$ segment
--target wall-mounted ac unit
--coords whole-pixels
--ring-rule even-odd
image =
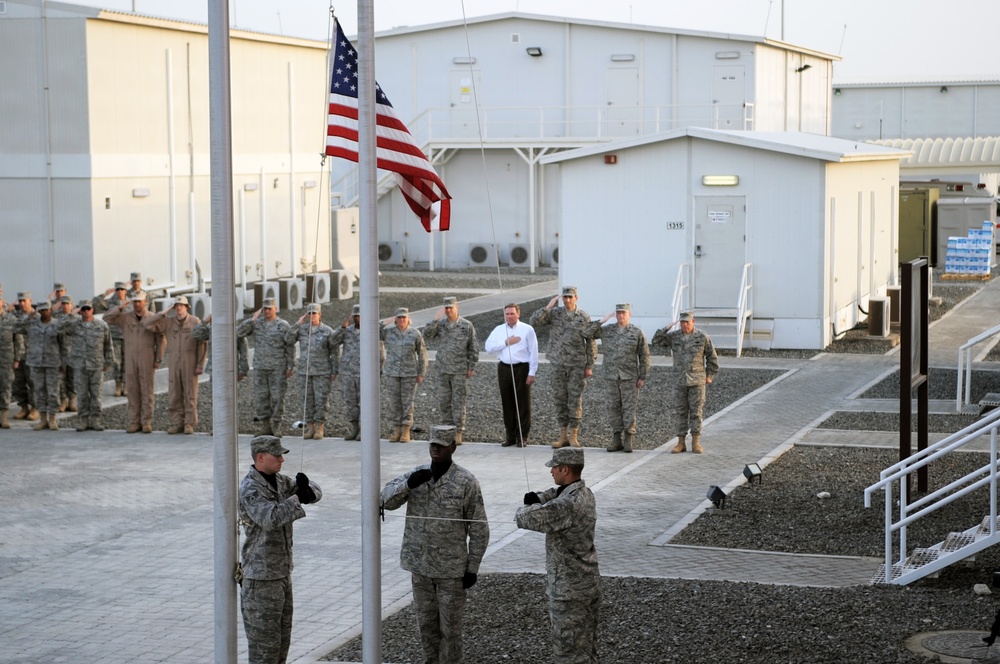
[[[237,318],[241,318],[243,312],[254,310],[255,298],[255,294],[253,284],[248,284],[245,293],[242,286],[237,286],[235,290],[235,301]]]
[[[253,310],[257,310],[262,308],[264,299],[270,299],[279,300],[279,286],[278,282],[259,282],[253,284],[254,302]]]
[[[330,274],[331,287],[332,289],[331,295],[334,300],[345,300],[353,298],[353,274],[346,270],[332,270]]]
[[[211,313],[211,296],[206,293],[194,293],[187,296],[190,306],[190,313],[203,321]]]
[[[470,243],[468,258],[470,267],[496,267],[497,263],[497,256],[496,245],[481,243]]]
[[[888,337],[890,328],[889,300],[880,298],[869,298],[869,304],[868,331],[869,336]]]
[[[509,248],[509,262],[511,266],[524,267],[530,267],[531,263],[531,254],[529,245],[525,244],[511,244]]]
[[[164,297],[162,298],[154,298],[150,304],[150,309],[155,313],[163,312],[173,306],[174,298],[170,297]]]
[[[306,303],[315,303],[324,304],[330,302],[331,292],[331,276],[329,272],[323,272],[319,273],[306,275]]]
[[[405,261],[403,243],[398,241],[387,241],[378,243],[378,258],[380,263],[391,265],[403,265]]]
[[[301,309],[304,305],[305,289],[305,284],[304,280],[296,278],[279,279],[279,306],[284,310],[288,311]]]
[[[550,246],[546,254],[547,261],[550,266],[554,267],[558,266],[559,262],[559,248],[558,244]]]

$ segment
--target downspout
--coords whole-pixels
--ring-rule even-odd
[[[54,282],[56,278],[55,271],[56,263],[54,203],[51,108],[50,92],[49,45],[47,7],[45,0],[41,2],[41,16],[43,36],[42,44],[43,54],[43,94],[45,121],[46,186],[47,190],[46,204],[47,210],[49,253],[49,281]]]

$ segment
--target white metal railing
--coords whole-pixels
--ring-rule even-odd
[[[746,263],[743,267],[743,272],[741,282],[740,292],[737,305],[737,323],[736,356],[741,357],[743,343],[743,339],[746,328],[746,322],[748,315],[751,319],[751,348],[753,341],[753,329],[752,318],[753,314],[752,297],[752,263]]]
[[[690,271],[688,263],[682,263],[679,268],[675,286],[672,304],[672,320],[676,321],[680,319],[680,314],[689,309],[688,302],[690,287]]]
[[[864,490],[864,504],[867,509],[871,506],[871,494],[878,490],[884,491],[885,529],[885,582],[890,584],[893,561],[892,535],[899,530],[899,563],[903,563],[907,556],[907,529],[908,525],[983,486],[990,485],[990,536],[997,533],[997,430],[1000,426],[1000,409],[996,409],[981,420],[881,471],[879,481]],[[936,460],[975,441],[985,433],[990,433],[990,463],[911,503],[908,502],[907,484],[909,475]],[[897,521],[893,521],[893,487],[897,485],[899,512]]]
[[[1000,324],[970,339],[959,348],[958,355],[956,401],[956,411],[962,411],[964,405],[969,405],[971,398],[972,358],[972,351],[974,346],[1000,333]],[[963,400],[963,381],[965,390]]]

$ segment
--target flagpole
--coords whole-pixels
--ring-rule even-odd
[[[377,247],[376,138],[374,23],[373,0],[358,0],[358,138],[360,230],[360,267],[361,341],[361,448],[362,571],[362,661],[366,664],[381,663],[381,536],[379,517],[380,471],[379,389],[380,369],[379,344],[379,313]]]

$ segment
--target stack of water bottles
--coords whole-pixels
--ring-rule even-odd
[[[949,237],[947,246],[945,264],[945,272],[951,274],[963,274],[977,276],[990,274],[993,252],[993,222],[983,220],[981,229],[969,229],[967,237]]]

